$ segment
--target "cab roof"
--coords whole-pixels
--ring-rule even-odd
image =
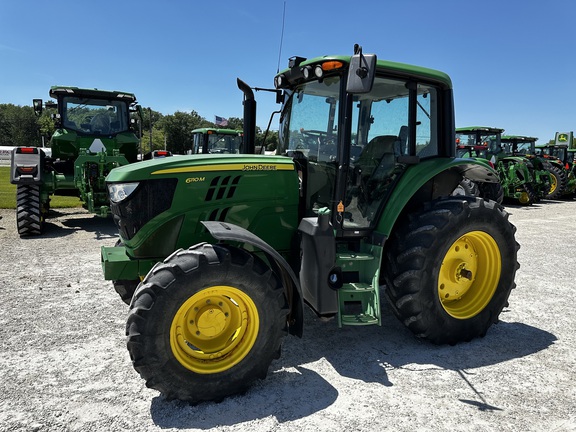
[[[446,73],[433,69],[402,63],[384,60],[377,60],[376,73],[381,72],[386,72],[394,74],[415,76],[434,81],[440,82],[447,87],[452,88],[452,83],[451,79]],[[349,65],[351,60],[351,56],[327,55],[308,59],[302,59],[298,66],[303,67],[333,60],[342,62]],[[285,74],[290,71],[290,67],[276,74],[279,75]]]
[[[65,95],[83,97],[95,98],[99,99],[120,100],[126,101],[130,103],[136,102],[136,97],[134,94],[126,92],[114,90],[102,90],[94,88],[91,89],[68,86],[52,86],[49,93],[51,97],[57,98],[58,96]]]

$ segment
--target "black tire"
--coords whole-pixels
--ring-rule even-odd
[[[168,399],[178,399],[194,403],[205,401],[218,401],[230,395],[244,392],[255,380],[264,378],[273,359],[279,357],[282,340],[287,333],[287,304],[283,289],[277,277],[262,260],[244,250],[224,245],[199,244],[186,250],[179,250],[151,270],[135,292],[127,323],[128,349],[135,368],[149,387],[158,390]]]
[[[453,192],[452,195],[455,196],[463,196],[461,195],[470,196],[475,196],[473,197],[479,196],[479,189],[478,184],[467,178],[463,178],[459,184]]]
[[[39,235],[43,232],[44,224],[44,217],[43,208],[40,197],[40,185],[17,185],[17,193],[16,197],[17,205],[16,213],[17,225],[17,229],[20,236],[28,236]]]
[[[112,282],[115,290],[125,304],[130,305],[131,301],[136,290],[140,282],[137,280],[114,280]]]
[[[551,165],[547,168],[552,177],[551,182],[550,190],[546,198],[549,199],[558,199],[562,197],[566,190],[568,182],[567,174],[564,170],[555,165]]]
[[[498,204],[502,204],[504,197],[504,190],[500,182],[494,183],[485,183],[479,183],[479,196],[487,200],[492,200],[497,202]]]
[[[424,209],[411,215],[395,229],[386,248],[387,265],[384,271],[387,287],[385,292],[397,317],[418,337],[426,339],[436,344],[454,344],[484,336],[490,326],[498,321],[498,316],[507,304],[510,293],[515,286],[514,278],[519,265],[517,261],[518,244],[515,240],[515,228],[508,220],[508,215],[502,207],[494,202],[472,197],[451,197],[441,199],[427,204]]]

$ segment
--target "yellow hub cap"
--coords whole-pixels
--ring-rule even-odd
[[[200,291],[192,296],[182,305],[174,316],[170,330],[170,343],[173,354],[181,365],[194,372],[202,374],[218,373],[229,369],[241,361],[250,352],[257,338],[259,327],[259,318],[257,309],[250,296],[238,289],[227,286],[215,286]]]
[[[500,250],[495,240],[488,233],[481,231],[472,231],[456,240],[451,246],[444,257],[438,277],[438,296],[445,311],[454,318],[461,319],[468,319],[480,313],[490,301],[496,290],[500,278],[502,266]]]

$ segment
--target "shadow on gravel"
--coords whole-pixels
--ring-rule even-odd
[[[309,416],[326,408],[333,404],[338,396],[338,391],[316,372],[303,367],[297,367],[295,372],[289,372],[283,371],[272,374],[265,380],[258,383],[244,394],[230,397],[219,403],[203,403],[193,406],[181,401],[168,401],[161,396],[155,397],[151,404],[151,416],[155,424],[163,428],[185,429],[189,428],[202,429],[209,429],[220,426],[232,426],[238,424],[266,418],[272,416],[282,423],[295,420]],[[274,374],[274,382],[271,389],[269,380]]]
[[[417,339],[384,308],[383,327],[347,327],[339,329],[334,321],[323,322],[308,312],[306,316],[305,331],[302,340],[291,336],[286,338],[281,359],[273,363],[266,379],[258,383],[241,396],[235,396],[218,403],[205,403],[193,406],[177,401],[167,401],[161,396],[154,398],[151,404],[151,415],[154,423],[163,428],[195,428],[206,429],[264,419],[272,415],[281,423],[305,417],[326,408],[335,402],[340,391],[348,390],[335,388],[330,382],[330,376],[335,374],[366,383],[376,383],[386,387],[394,386],[389,377],[389,372],[396,370],[413,374],[425,374],[432,370],[455,372],[454,380],[463,380],[471,389],[471,398],[454,400],[482,411],[500,411],[500,407],[492,406],[482,393],[476,390],[473,383],[476,376],[482,377],[483,371],[473,370],[531,355],[547,348],[558,339],[551,333],[522,323],[502,321],[490,329],[486,337],[454,346],[437,346]],[[319,368],[327,373],[316,373]],[[500,317],[505,318],[506,309]]]
[[[41,236],[43,238],[57,238],[69,235],[79,230],[94,233],[97,240],[109,238],[114,238],[118,237],[118,230],[111,217],[101,217],[88,213],[84,210],[80,209],[75,212],[69,212],[63,213],[56,210],[51,210],[49,218],[45,219],[44,230]],[[58,223],[52,221],[62,216]],[[28,237],[32,239],[36,237]]]

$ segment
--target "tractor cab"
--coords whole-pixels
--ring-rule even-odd
[[[131,114],[138,112],[141,119],[141,108],[136,103],[136,97],[130,93],[73,87],[53,86],[48,94],[58,102],[46,102],[46,108],[56,108],[57,112],[52,115],[57,130],[51,141],[53,158],[69,158],[76,157],[83,151],[95,154],[104,150],[111,155],[116,150],[125,155],[129,162],[136,161],[138,140],[132,135],[136,121]],[[36,98],[33,105],[37,115],[42,113],[42,100]]]
[[[505,153],[511,155],[527,157],[531,157],[535,155],[535,150],[536,142],[539,138],[534,137],[514,135],[505,135],[501,137],[502,145]]]
[[[413,74],[401,73],[393,63],[376,62],[375,56],[365,56],[360,53],[355,56],[358,67],[354,68],[354,57],[325,57],[308,60],[298,57],[292,58],[288,69],[278,74],[275,80],[277,89],[283,90],[284,101],[280,124],[278,153],[293,158],[301,183],[301,217],[317,216],[319,209],[326,208],[332,212],[332,222],[340,235],[345,237],[365,235],[375,229],[382,220],[382,211],[400,179],[410,166],[443,157],[454,157],[453,134],[442,123],[451,118],[452,98],[449,78],[441,73],[418,68]],[[350,88],[355,81],[369,80],[368,72],[373,73],[372,81],[358,88]]]
[[[492,159],[492,163],[496,159],[505,155],[502,148],[501,135],[505,130],[497,128],[475,126],[456,129],[457,156],[462,157],[478,157],[488,159]]]

